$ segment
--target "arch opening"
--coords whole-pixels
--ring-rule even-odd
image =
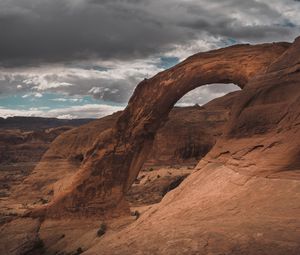
[[[190,91],[179,99],[179,100],[175,105],[175,107],[184,107],[197,105],[202,106],[208,103],[213,100],[223,96],[231,92],[241,90],[241,88],[235,84],[231,83],[233,84],[213,84],[201,86],[194,89]]]
[[[213,145],[215,144],[216,138],[222,134],[222,128],[228,120],[231,106],[233,102],[234,92],[239,91],[239,87],[233,84],[213,84],[194,89],[183,96],[175,105],[168,115],[166,123],[160,127],[156,133],[152,148],[142,168],[163,167],[173,165],[185,165],[187,166],[196,165],[201,158],[206,155]]]
[[[127,192],[125,198],[131,208],[149,205],[160,202],[163,197],[166,193],[179,185],[193,170],[198,163],[212,148],[215,144],[218,138],[223,134],[225,126],[229,119],[233,98],[238,94],[233,92],[237,92],[241,89],[233,84],[213,84],[194,89],[182,97],[175,105],[168,115],[167,121],[156,133],[152,146],[146,160],[133,183]]]

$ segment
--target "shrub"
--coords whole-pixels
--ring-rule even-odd
[[[137,211],[131,212],[131,216],[135,216],[137,220],[140,216],[140,215],[139,211],[135,210]]]
[[[75,255],[79,255],[79,254],[83,253],[83,249],[80,247],[76,250]]]
[[[39,239],[34,243],[34,245],[30,251],[27,251],[26,255],[27,254],[43,254],[45,250],[45,246],[43,240]]]
[[[44,249],[44,242],[40,239],[35,243],[34,248],[34,250],[37,250]]]
[[[97,236],[100,237],[106,233],[107,228],[106,224],[102,223],[100,226],[100,227],[97,232]]]
[[[161,193],[162,197],[163,197],[170,191],[178,187],[181,183],[188,175],[184,175],[182,176],[177,176],[175,180],[171,182],[168,186],[163,189]]]

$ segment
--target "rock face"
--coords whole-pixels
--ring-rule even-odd
[[[38,162],[50,143],[60,134],[73,128],[74,127],[68,126],[64,126],[62,127],[36,131],[29,131],[5,129],[0,129],[0,164],[6,165],[9,164],[21,162]]]
[[[278,254],[282,255],[287,254],[297,255],[300,251],[299,235],[299,203],[300,187],[299,180],[274,179],[246,176],[234,171],[224,165],[213,163],[208,164],[187,177],[180,186],[166,195],[161,202],[142,214],[138,220],[124,229],[107,235],[93,247],[87,250],[86,255],[97,254],[123,255],[136,254],[161,254],[165,255],[182,254],[222,254],[239,255],[243,254],[258,255]]]
[[[24,178],[31,173],[34,168],[40,160],[42,156],[48,148],[51,142],[60,134],[72,128],[73,127],[68,126],[35,131],[29,131],[10,129],[0,129],[0,197],[4,197],[9,195],[9,190],[11,186],[21,183]]]
[[[136,223],[119,232],[108,235],[94,247],[88,250],[85,254],[119,254],[130,254],[134,251],[142,251],[137,254],[280,254],[300,254],[300,221],[298,216],[300,212],[300,145],[300,86],[300,37],[290,48],[274,61],[261,73],[256,73],[248,82],[235,100],[228,125],[224,134],[205,158],[200,161],[194,173],[187,177],[179,187],[165,196],[161,203],[145,212]]]
[[[28,117],[11,117],[6,119],[0,118],[0,197],[5,197],[9,196],[9,191],[11,187],[21,183],[24,178],[31,173],[49,147],[49,146],[54,139],[62,133],[67,131],[77,126],[90,122],[90,119],[85,119],[71,120],[50,118]]]
[[[61,217],[65,215],[95,215],[102,216],[112,210],[118,210],[119,205],[124,205],[123,200],[124,195],[136,178],[151,148],[156,132],[166,119],[168,114],[178,100],[189,91],[199,86],[214,83],[234,83],[245,89],[241,100],[237,100],[232,119],[232,124],[236,123],[242,110],[251,103],[251,99],[263,88],[256,86],[259,82],[263,84],[263,78],[274,73],[268,70],[276,60],[291,46],[287,43],[277,43],[253,46],[247,45],[241,45],[194,55],[176,66],[155,76],[149,80],[145,80],[138,85],[127,107],[118,119],[116,125],[112,129],[102,133],[87,154],[79,170],[69,179],[68,183],[48,204],[33,213],[37,215],[46,214],[51,217]]]
[[[43,250],[42,249],[43,244],[38,235],[38,232],[40,227],[40,223],[38,219],[32,219],[26,218],[28,219],[18,219],[8,223],[5,225],[0,227],[0,253],[5,255],[18,254],[42,254]],[[31,253],[34,249],[35,253]]]
[[[223,133],[224,124],[228,121],[232,98],[241,92],[237,91],[215,100],[208,105],[203,107],[197,106],[180,108],[176,107],[171,111],[165,125],[159,129],[154,140],[152,148],[143,167],[147,169],[157,166],[177,166],[175,165],[195,166],[198,162],[212,147],[215,143],[217,138]],[[21,185],[16,187],[14,191],[17,200],[31,204],[35,204],[44,203],[49,200],[65,186],[70,178],[80,167],[93,143],[102,132],[108,132],[114,125],[117,119],[122,113],[118,112],[110,116],[105,117],[64,133],[57,138],[51,145],[33,172]],[[227,107],[219,108],[220,102]]]

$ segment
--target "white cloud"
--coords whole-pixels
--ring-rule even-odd
[[[118,106],[105,105],[95,104],[89,104],[81,106],[73,106],[60,109],[53,109],[49,110],[49,109],[44,107],[34,108],[34,107],[27,110],[21,110],[11,109],[3,107],[0,107],[0,116],[5,118],[15,116],[47,117],[66,118],[70,119],[73,118],[99,118],[113,113],[114,112],[119,111],[124,109],[124,107]]]
[[[43,97],[43,94],[39,93],[35,93],[34,96],[34,97],[39,98]]]
[[[58,64],[46,65],[38,67],[10,68],[6,68],[0,69],[0,74],[5,80],[1,82],[0,93],[5,94],[12,94],[16,93],[12,84],[16,83],[22,87],[22,92],[25,93],[24,99],[33,93],[40,93],[45,92],[76,96],[95,95],[95,97],[105,100],[120,102],[126,102],[132,93],[135,86],[145,78],[148,78],[163,70],[160,66],[160,57],[153,57],[148,59],[140,59],[129,61],[113,60],[115,61],[101,60],[96,60],[88,62],[84,61],[68,65]],[[88,68],[92,66],[95,68]]]
[[[105,89],[102,87],[92,87],[88,92],[88,93],[95,94],[100,93]]]
[[[204,39],[198,38],[199,39],[192,40],[189,42],[185,44],[174,44],[171,49],[164,53],[165,56],[174,57],[176,57],[181,61],[194,54],[199,52],[203,52],[211,50],[220,47],[220,42],[221,38],[214,37],[210,36],[208,36]]]
[[[81,98],[53,98],[55,99],[50,99],[51,101],[62,102],[81,102],[84,100]]]
[[[26,94],[22,96],[22,98],[26,98],[32,95],[30,94]]]
[[[35,70],[30,69],[30,71],[26,73],[25,77],[27,76],[28,78],[23,80],[23,83],[32,86],[32,89],[39,91],[44,91],[55,88],[63,87],[72,86],[72,84],[67,82],[54,81],[48,78],[49,73],[45,72],[39,72],[39,69],[36,70],[36,73],[34,73]],[[19,75],[22,75],[22,73],[17,73],[19,72],[13,74],[15,75],[11,77],[13,77],[13,78]],[[52,73],[52,75],[55,75],[55,73]]]
[[[43,97],[43,94],[38,92],[34,93],[28,93],[23,95],[22,98],[26,98],[30,97],[41,98]]]
[[[54,98],[56,99],[50,99],[53,101],[62,102],[66,102],[69,100],[66,98]]]
[[[71,114],[64,114],[62,115],[58,115],[57,118],[60,119],[72,119],[75,117]]]

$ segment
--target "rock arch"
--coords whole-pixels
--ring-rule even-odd
[[[45,206],[34,211],[33,214],[39,215],[44,214],[51,217],[61,217],[65,215],[88,216],[105,216],[112,213],[119,213],[128,209],[123,201],[123,195],[129,188],[135,179],[147,156],[157,130],[164,123],[169,112],[180,98],[188,92],[200,86],[217,83],[233,83],[242,88],[246,87],[249,80],[266,72],[267,68],[288,48],[289,44],[283,43],[265,44],[253,46],[249,45],[239,45],[197,54],[189,58],[172,68],[157,74],[152,79],[146,79],[139,84],[131,98],[128,105],[112,129],[101,134],[99,138],[87,154],[80,169],[72,178],[67,188],[54,197],[50,203]]]

